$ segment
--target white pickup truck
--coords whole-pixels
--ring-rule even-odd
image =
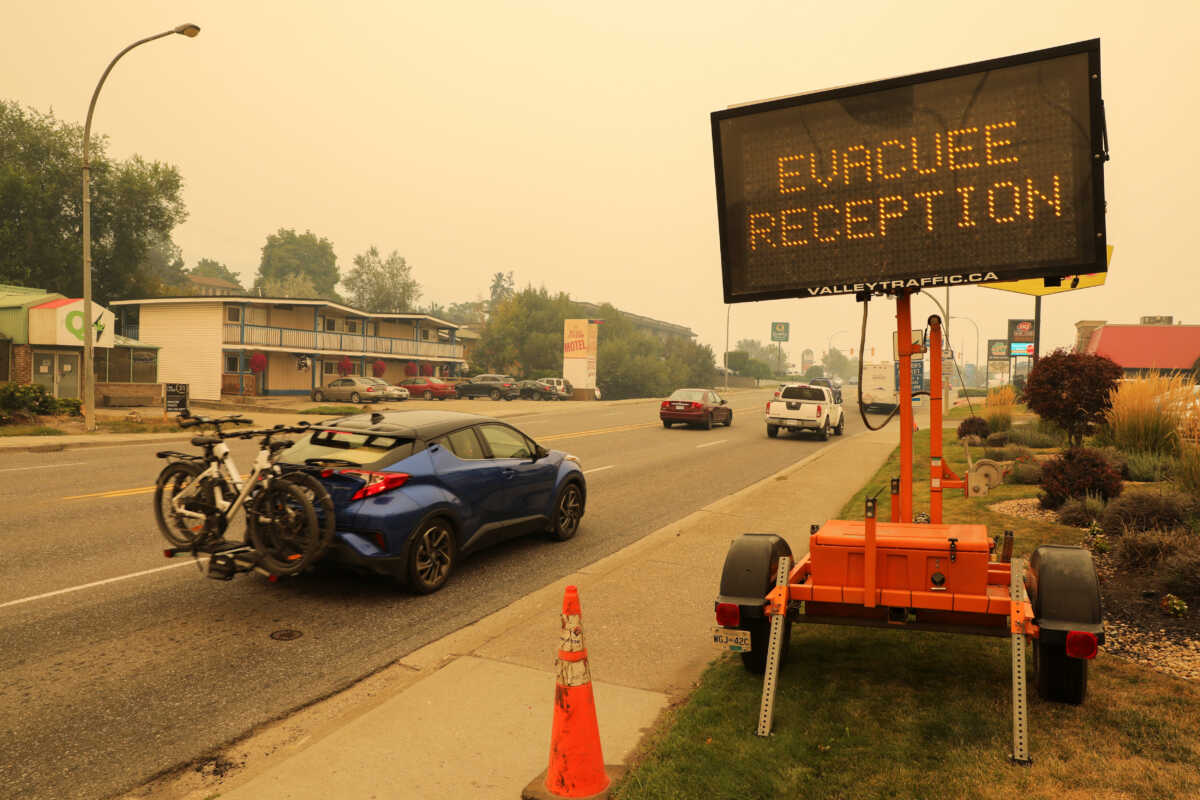
[[[827,387],[801,383],[784,385],[778,393],[779,397],[768,402],[766,410],[766,430],[768,437],[775,438],[781,429],[799,433],[805,431],[816,432],[822,440],[827,439],[831,431],[840,436],[844,430],[844,413],[841,402],[840,390]]]

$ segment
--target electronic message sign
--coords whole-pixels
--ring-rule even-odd
[[[1031,342],[1021,342],[1013,341],[1009,343],[1011,349],[1010,354],[1015,357],[1020,356],[1024,356],[1033,357],[1034,353],[1034,344]]]
[[[1009,341],[1005,339],[988,339],[988,360],[1002,361],[1006,361],[1010,358],[1009,345]]]
[[[1012,342],[1033,342],[1035,339],[1035,320],[1031,319],[1008,319],[1008,339]]]
[[[1105,272],[1103,163],[1106,157],[1100,89],[1099,39],[1063,47],[927,73],[732,108],[711,114],[725,302],[972,284]]]

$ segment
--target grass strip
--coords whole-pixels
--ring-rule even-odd
[[[672,711],[635,755],[634,766],[613,794],[622,800],[688,798],[982,798],[1180,798],[1200,798],[1200,690],[1197,686],[1103,654],[1090,665],[1088,700],[1080,707],[1044,703],[1030,690],[1030,740],[1034,763],[1029,769],[1011,765],[1011,679],[1007,640],[938,633],[795,625],[789,659],[779,678],[773,736],[763,739],[754,735],[763,682],[726,654],[715,659],[686,703]],[[965,498],[961,491],[945,493],[944,521],[986,524],[991,535],[1014,529],[1017,555],[1027,555],[1041,543],[1078,544],[1078,530],[989,512],[986,506],[1002,500],[1036,495],[1036,487],[1003,485],[984,498]],[[862,518],[864,496],[886,486],[899,471],[899,450],[843,508],[844,518]],[[914,508],[928,509],[928,431],[916,435]],[[945,455],[956,473],[966,471],[963,452],[948,436]],[[880,518],[888,518],[886,487],[881,495]]]

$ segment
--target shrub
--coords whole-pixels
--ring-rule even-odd
[[[1185,597],[1200,598],[1200,543],[1193,540],[1184,542],[1177,552],[1166,559],[1161,568],[1164,588],[1170,592]]]
[[[1116,555],[1118,564],[1125,569],[1138,569],[1155,566],[1180,550],[1181,540],[1187,535],[1175,530],[1152,529],[1143,531],[1131,531],[1122,536],[1117,546]]]
[[[1007,432],[1009,441],[1014,443],[1033,448],[1051,448],[1059,445],[1061,440],[1050,434],[1041,432],[1031,425],[1021,425],[1010,428]]]
[[[1040,483],[1041,477],[1041,467],[1037,462],[1031,461],[1019,461],[1013,465],[1006,478],[1007,482],[1015,484],[1028,485],[1036,485]]]
[[[957,428],[957,438],[962,439],[968,436],[974,436],[987,437],[990,431],[987,421],[981,417],[975,416],[964,419]]]
[[[1090,528],[1102,518],[1105,508],[1105,502],[1103,498],[1097,495],[1088,495],[1081,498],[1071,498],[1067,499],[1057,513],[1060,524],[1083,528]],[[1103,538],[1102,529],[1097,526],[1096,533]]]
[[[1173,479],[1182,491],[1189,495],[1195,501],[1200,500],[1200,446],[1185,444],[1181,449],[1173,471]]]
[[[55,405],[55,399],[39,384],[30,384],[4,383],[0,385],[0,410],[8,412],[24,412],[41,415],[54,413]]]
[[[1011,427],[1012,421],[1011,409],[988,409],[986,413],[986,417],[989,428],[993,432],[1005,432]]]
[[[1183,617],[1187,615],[1188,609],[1187,603],[1182,599],[1173,594],[1168,593],[1160,600],[1160,607],[1166,614],[1176,617]]]
[[[1000,461],[1028,461],[1032,460],[1032,454],[1025,448],[1015,445],[1008,445],[998,448],[987,448],[984,452],[984,458]]]
[[[59,415],[72,416],[81,416],[81,400],[74,398],[58,398],[54,404],[54,413]]]
[[[1087,448],[1078,447],[1067,450],[1059,456],[1043,463],[1040,501],[1043,508],[1058,509],[1069,497],[1083,497],[1095,493],[1107,501],[1121,494],[1122,488],[1121,478],[1117,471],[1101,452]]]
[[[987,435],[985,440],[987,445],[993,447],[1003,447],[1009,443],[1009,438],[1007,433],[1003,431],[997,431]]]
[[[958,397],[963,398],[985,397],[989,394],[987,390],[983,388],[960,388],[958,391]]]
[[[1148,451],[1146,452],[1133,452],[1128,454],[1126,461],[1127,476],[1129,480],[1141,482],[1156,482],[1164,480],[1174,471],[1175,459],[1168,455]]]
[[[1119,473],[1123,479],[1129,480],[1129,473],[1126,455],[1111,447],[1105,447],[1097,448],[1107,459]]]
[[[1184,498],[1178,495],[1156,491],[1143,490],[1129,492],[1107,504],[1101,523],[1107,536],[1119,536],[1130,531],[1146,531],[1158,528],[1175,528],[1181,526],[1188,517],[1189,505]]]
[[[1094,354],[1068,353],[1060,349],[1038,360],[1029,374],[1024,393],[1026,404],[1041,417],[1052,421],[1067,432],[1070,444],[1079,448],[1094,425],[1102,421],[1109,406],[1111,392],[1122,374],[1121,368],[1111,360]]]
[[[986,405],[990,408],[998,408],[1011,409],[1015,402],[1016,395],[1013,387],[1007,385],[989,389],[987,395],[987,400]]]
[[[1179,451],[1179,427],[1192,396],[1192,384],[1180,376],[1164,376],[1152,374],[1148,377],[1123,381],[1112,391],[1109,400],[1110,406],[1104,416],[1109,438],[1115,446],[1122,450],[1169,454],[1174,455]]]

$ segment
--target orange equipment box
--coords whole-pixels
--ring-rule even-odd
[[[876,526],[876,594],[874,606],[1000,614],[1007,614],[1009,609],[1007,576],[995,575],[996,585],[990,585],[992,577],[989,567],[990,541],[984,525],[914,524],[877,521]],[[805,587],[792,586],[793,596],[818,602],[863,604],[864,599],[864,575],[865,523],[861,521],[831,520],[810,537],[810,578]]]

